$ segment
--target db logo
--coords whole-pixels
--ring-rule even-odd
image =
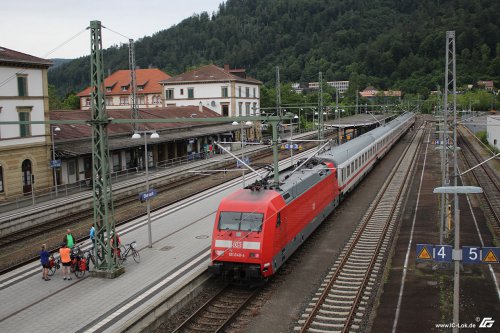
[[[486,317],[484,318],[483,318],[479,326],[479,328],[491,328],[493,325],[495,321],[494,319],[493,321],[491,317]]]
[[[242,247],[242,242],[240,241],[234,241],[233,244],[233,248],[241,249]]]

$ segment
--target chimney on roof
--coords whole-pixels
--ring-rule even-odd
[[[228,73],[229,73],[230,70],[229,65],[230,64],[224,64],[224,71]]]

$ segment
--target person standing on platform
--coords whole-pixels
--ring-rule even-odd
[[[60,256],[62,265],[62,273],[64,277],[64,280],[71,280],[70,273],[71,258],[70,251],[71,251],[69,247],[64,243],[63,244],[59,251]]]
[[[90,231],[89,233],[90,241],[91,239],[93,246],[92,244],[92,249],[95,245],[95,230],[94,225],[91,225]]]
[[[69,249],[72,249],[75,243],[75,239],[71,232],[71,231],[68,227],[67,232],[67,234],[65,235],[63,243],[65,243]]]
[[[51,279],[49,278],[48,277],[49,261],[49,257],[50,255],[46,249],[46,245],[44,243],[41,248],[40,254],[40,258],[41,264],[43,268],[42,277],[45,281],[49,281]]]

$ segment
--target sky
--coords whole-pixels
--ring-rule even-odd
[[[158,31],[166,29],[193,15],[206,11],[210,14],[217,11],[220,3],[224,0],[86,0],[19,0],[3,2],[0,8],[0,46],[42,58],[75,58],[90,54],[90,31],[85,29],[89,26],[90,21],[99,20],[103,27],[102,32],[103,49],[128,42],[129,37],[136,40],[145,36],[150,36]]]

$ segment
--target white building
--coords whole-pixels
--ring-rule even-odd
[[[239,116],[255,115],[259,114],[260,102],[260,87],[263,83],[253,78],[247,77],[244,69],[231,69],[226,65],[224,69],[213,65],[207,65],[197,69],[187,72],[160,82],[163,87],[163,95],[165,106],[179,106],[200,105],[208,108],[223,116],[228,116],[232,117]]]
[[[487,139],[489,144],[494,147],[500,150],[500,116],[488,116],[487,119]]]
[[[34,180],[36,180],[36,190],[49,188],[52,184],[52,171],[50,167],[51,146],[50,125],[46,124],[19,124],[15,125],[0,125],[0,200],[19,195],[30,193],[34,186]],[[51,61],[39,58],[2,47],[0,47],[0,121],[48,121],[48,94],[47,69],[52,65]]]
[[[349,81],[330,81],[326,82],[327,85],[333,87],[338,91],[340,95],[342,95],[348,90],[349,86]],[[319,88],[319,82],[310,82],[308,85],[309,89],[314,90],[318,90]]]

